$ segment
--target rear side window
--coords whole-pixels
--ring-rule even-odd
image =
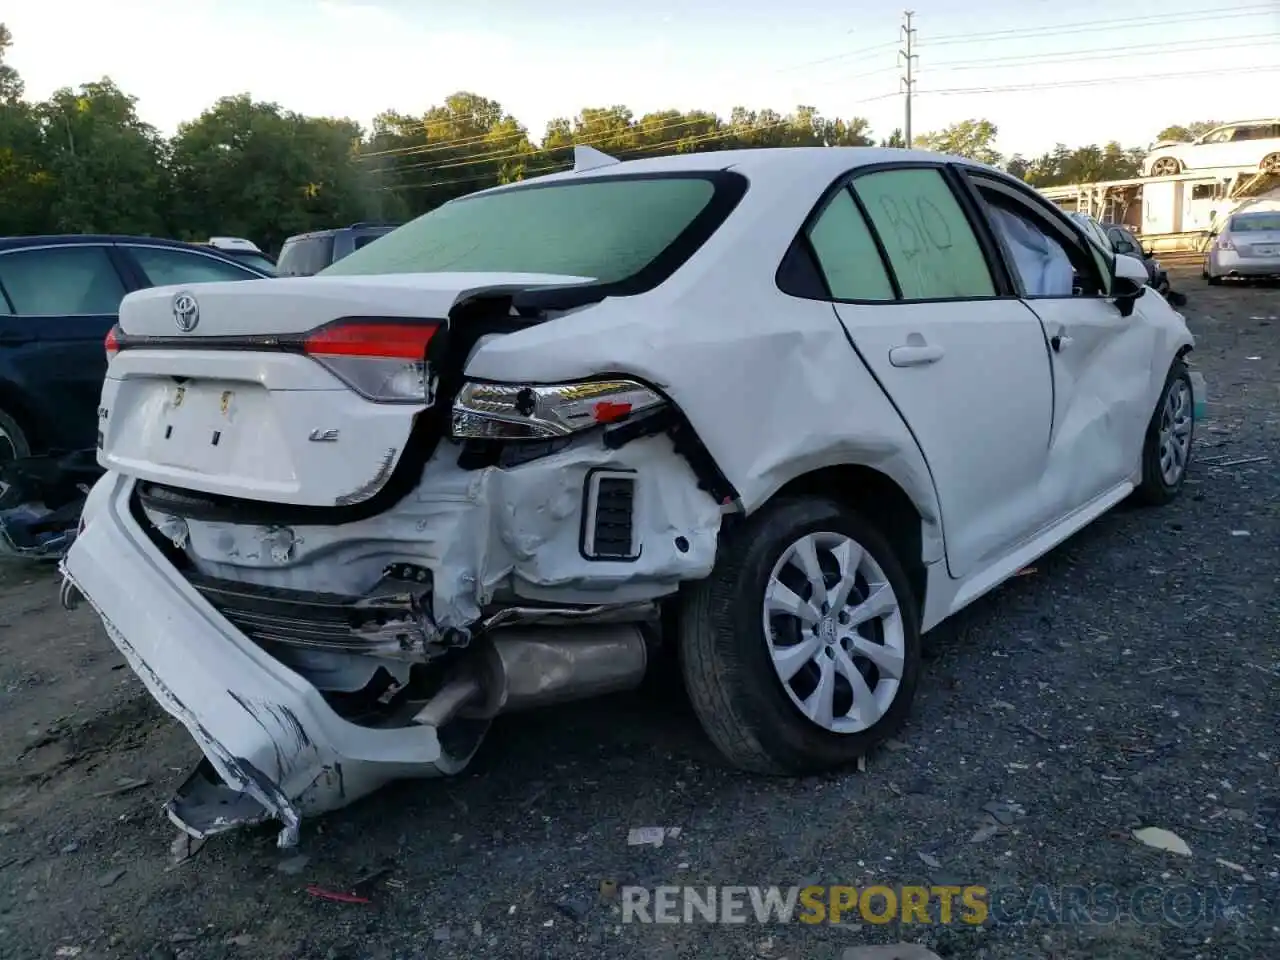
[[[350,275],[456,271],[542,273],[591,278],[604,285],[629,280],[663,256],[708,207],[720,188],[712,176],[673,175],[657,177],[609,177],[588,181],[567,181],[480,194],[452,201],[404,225],[331,266],[326,273]]]
[[[895,169],[868,174],[854,179],[853,188],[861,200],[886,250],[904,299],[982,298],[995,296],[995,286],[984,253],[960,205],[940,171],[933,169]]]
[[[151,283],[158,286],[219,281],[232,281],[254,279],[254,275],[236,265],[198,254],[180,250],[146,247],[128,247],[131,253]]]
[[[63,247],[15,251],[0,255],[0,282],[16,315],[24,316],[109,315],[117,312],[126,291],[106,249],[98,246],[67,246]]]
[[[278,276],[311,276],[328,267],[333,262],[334,238],[331,233],[319,236],[287,240],[277,261],[276,272]]]
[[[832,297],[839,300],[865,300],[882,301],[894,299],[894,292],[870,229],[847,189],[842,189],[835,195],[809,231],[808,236]]]

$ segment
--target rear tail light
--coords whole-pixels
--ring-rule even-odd
[[[1229,236],[1224,235],[1219,238],[1217,243],[1218,249],[1226,251],[1233,251],[1236,249],[1234,244]]]
[[[108,364],[119,351],[119,346],[118,335],[119,327],[117,323],[108,332],[104,341],[104,347]]]
[[[303,352],[318,362],[354,390],[366,398],[377,402],[410,403],[431,402],[434,392],[433,376],[426,359],[427,346],[440,327],[439,323],[388,319],[348,319],[334,322],[307,335],[303,342]]]

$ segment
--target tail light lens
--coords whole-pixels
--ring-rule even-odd
[[[108,364],[119,351],[119,343],[118,338],[119,324],[112,327],[108,332],[104,341],[104,347]]]
[[[1236,248],[1229,235],[1223,235],[1219,237],[1217,244],[1218,249],[1226,251],[1234,251]]]
[[[388,319],[350,319],[337,321],[312,332],[303,340],[303,352],[322,365],[359,394],[375,402],[398,403],[422,403],[432,401],[434,393],[434,378],[426,359],[427,347],[439,328],[439,323]]]
[[[467,382],[458,393],[452,411],[452,434],[457,439],[523,440],[545,440],[568,436],[583,430],[618,423],[634,415],[651,410],[664,404],[665,399],[645,385],[631,380],[607,379],[552,385],[531,385]]]

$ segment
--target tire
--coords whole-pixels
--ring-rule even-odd
[[[1141,504],[1154,506],[1167,504],[1177,498],[1184,485],[1194,448],[1194,392],[1186,365],[1180,358],[1172,364],[1146,432],[1142,454],[1142,479],[1134,495],[1136,501]],[[1162,464],[1166,442],[1174,440],[1180,432],[1173,428],[1185,423],[1185,449],[1182,453],[1180,469],[1166,473]],[[1173,443],[1168,450],[1176,461],[1176,452],[1182,448]],[[1166,427],[1172,431],[1172,436],[1166,436]],[[1184,421],[1178,411],[1186,411]]]
[[[19,459],[30,456],[31,451],[28,438],[16,420],[0,408],[0,465],[14,459]],[[4,485],[0,480],[0,510],[12,508],[17,505],[17,491]]]
[[[1160,157],[1151,164],[1151,176],[1160,176],[1173,175],[1182,171],[1182,164],[1174,157]]]
[[[1266,174],[1275,175],[1280,175],[1280,153],[1273,153],[1264,158],[1259,167],[1259,171]]]
[[[799,776],[837,768],[853,762],[900,729],[910,711],[920,673],[921,649],[918,611],[905,573],[889,542],[871,523],[836,502],[809,497],[771,503],[723,540],[718,560],[709,578],[687,588],[682,598],[679,645],[682,674],[691,703],[707,735],[729,763],[742,770],[769,775]],[[859,573],[853,601],[864,599],[871,583],[890,590],[897,609],[860,627],[857,642],[847,634],[857,625],[841,625],[832,617],[822,617],[821,631],[783,614],[766,636],[765,591],[794,544],[813,535],[830,590],[838,579],[835,555],[826,552],[827,541],[853,541],[870,561],[855,567]],[[825,727],[803,713],[796,699],[817,674],[830,678],[835,694],[830,702],[836,719]],[[785,686],[770,653],[772,640],[793,638],[817,649]],[[849,717],[849,668],[871,683],[862,691],[878,690],[887,700],[859,718]],[[887,663],[886,650],[900,652],[896,693],[887,679],[860,650],[870,647]],[[797,566],[779,570],[804,600],[813,594]],[[858,702],[864,710],[872,702],[865,697]],[[855,606],[853,602],[839,609],[841,615]]]
[[[1206,274],[1205,278],[1209,286],[1220,286],[1222,283],[1222,277]]]

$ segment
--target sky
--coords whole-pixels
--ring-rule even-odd
[[[789,111],[799,104],[813,105],[825,116],[866,116],[876,137],[903,125],[904,99],[900,92],[901,8],[862,0],[602,0],[554,6],[523,0],[127,0],[4,0],[0,14],[15,39],[7,60],[23,75],[29,99],[106,76],[137,98],[139,114],[168,136],[223,95],[246,93],[302,113],[351,117],[365,125],[384,108],[417,115],[459,89],[496,99],[539,139],[548,120],[591,106],[626,105],[635,111],[702,108],[727,116],[733,105]],[[987,118],[998,125],[1000,151],[1034,156],[1062,141],[1072,146],[1112,140],[1145,147],[1164,126],[1198,120],[1236,120],[1280,115],[1280,0],[1134,0],[1119,4],[1105,0],[919,0],[914,5],[916,72],[913,130],[917,134],[969,118]]]

